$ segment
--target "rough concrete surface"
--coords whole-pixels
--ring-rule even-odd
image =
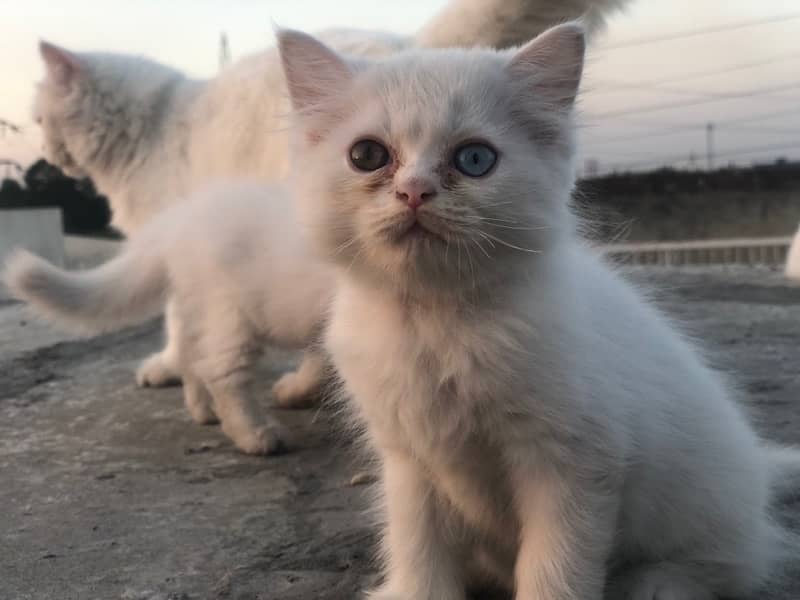
[[[192,425],[182,406],[179,388],[143,391],[135,387],[132,374],[139,359],[159,345],[157,324],[89,340],[70,339],[32,321],[21,305],[0,303],[0,600],[267,600],[354,599],[375,577],[372,556],[376,536],[363,510],[370,485],[352,486],[349,479],[363,468],[352,448],[337,433],[336,419],[326,410],[280,411],[280,417],[290,424],[296,439],[292,453],[270,458],[247,457],[237,453],[217,428]],[[778,273],[752,269],[683,270],[637,271],[635,277],[649,279],[662,289],[661,300],[709,349],[713,362],[736,376],[762,432],[771,439],[800,444],[800,289],[785,284]],[[773,600],[800,599],[800,571],[757,597]],[[265,403],[271,382],[294,358],[273,352],[265,360]],[[800,490],[797,502],[780,506],[780,517],[800,529]]]

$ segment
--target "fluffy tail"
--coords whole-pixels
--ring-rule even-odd
[[[602,27],[606,16],[625,5],[630,0],[453,0],[415,36],[415,45],[421,47],[469,47],[476,46],[504,48],[520,45],[536,36],[547,28],[565,21],[581,18],[590,34]]]
[[[770,478],[774,496],[779,501],[800,498],[800,448],[794,447],[784,447],[776,445],[768,445],[764,447],[770,471]]]
[[[144,239],[137,239],[127,245],[117,257],[94,269],[70,272],[63,270],[24,250],[15,251],[7,261],[3,279],[7,288],[16,298],[26,301],[42,316],[69,330],[85,334],[93,334],[120,329],[125,326],[140,323],[161,313],[165,306],[168,284],[167,271],[162,252]]]

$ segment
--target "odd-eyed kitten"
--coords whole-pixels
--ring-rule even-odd
[[[177,70],[137,56],[100,53],[75,53],[44,42],[40,48],[47,74],[37,90],[34,113],[42,126],[45,157],[70,175],[91,177],[99,191],[110,199],[114,225],[130,237],[167,205],[187,199],[211,180],[241,177],[272,181],[286,173],[286,89],[274,48],[241,60],[208,81],[191,80]],[[414,37],[358,30],[330,30],[323,37],[340,50],[354,55],[380,56],[415,46],[507,46],[522,42],[553,23],[587,14],[592,24],[599,27],[604,16],[624,4],[626,0],[453,0]],[[174,311],[167,310],[167,348],[144,361],[136,376],[140,385],[164,386],[179,379],[176,347],[169,341],[180,334]]]
[[[381,461],[385,583],[369,597],[384,600],[464,600],[468,584],[489,579],[514,592],[516,600],[600,600],[606,591],[613,600],[706,600],[717,597],[741,597],[758,588],[773,572],[783,549],[783,533],[769,518],[775,483],[800,472],[800,456],[795,449],[771,449],[760,440],[734,401],[725,379],[705,366],[697,351],[664,316],[580,240],[568,205],[573,179],[573,105],[582,72],[585,33],[578,24],[566,24],[550,30],[517,51],[459,50],[407,52],[378,62],[350,62],[307,35],[285,30],[278,39],[296,117],[294,193],[319,252],[336,267],[337,288],[325,341],[352,405]]]
[[[283,375],[273,387],[275,399],[281,407],[304,407],[317,396],[328,361],[317,343],[334,282],[330,268],[312,257],[297,230],[294,213],[281,188],[264,184],[232,183],[213,185],[186,204],[171,207],[142,228],[118,256],[98,268],[68,273],[24,251],[9,258],[4,278],[11,293],[30,303],[36,312],[68,328],[86,333],[115,330],[145,320],[161,313],[167,299],[181,326],[173,340],[178,365],[184,375],[184,401],[194,421],[203,424],[221,421],[222,429],[244,453],[271,454],[284,448],[287,442],[283,427],[261,411],[261,393],[253,379],[253,366],[266,343],[306,351],[297,371]]]

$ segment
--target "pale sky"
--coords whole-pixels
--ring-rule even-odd
[[[634,0],[630,9],[612,19],[605,34],[591,48],[581,104],[581,142],[583,157],[598,159],[602,170],[618,167],[643,168],[668,163],[687,165],[690,153],[705,161],[705,123],[715,122],[714,143],[719,165],[732,161],[742,164],[784,156],[800,160],[800,2],[796,0]],[[37,39],[45,39],[75,50],[103,50],[146,55],[200,77],[213,76],[217,69],[219,35],[223,31],[228,35],[233,60],[272,43],[273,23],[311,31],[329,26],[342,26],[412,32],[445,4],[445,0],[215,0],[0,0],[0,15],[3,24],[0,39],[0,116],[24,127],[24,134],[0,136],[0,159],[11,158],[26,163],[38,156],[39,135],[29,116],[33,90],[43,71],[37,50]],[[788,17],[779,22],[667,41],[613,48],[631,41],[781,16]],[[719,95],[743,95],[747,97],[707,100]],[[655,111],[653,106],[684,104]]]

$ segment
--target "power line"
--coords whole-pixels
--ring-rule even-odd
[[[705,128],[707,124],[698,124],[677,126],[655,130],[650,130],[638,133],[599,139],[598,141],[604,144],[630,141],[655,137],[663,137],[685,133],[692,131],[699,131]],[[714,124],[722,130],[745,131],[755,132],[776,135],[796,135],[800,136],[800,129],[794,128],[782,128],[782,129],[757,126],[752,126],[742,125],[737,121],[715,121]],[[796,110],[793,114],[797,114]]]
[[[0,136],[4,136],[7,131],[18,134],[22,132],[22,128],[19,126],[5,119],[0,118]]]
[[[590,95],[598,93],[613,93],[622,92],[630,90],[638,90],[653,91],[668,94],[684,95],[693,96],[704,98],[710,98],[727,99],[731,93],[721,92],[714,92],[702,90],[695,90],[683,88],[677,88],[665,86],[659,84],[639,83],[631,83],[621,83],[617,89],[601,88],[593,89],[589,89],[584,92]],[[773,99],[795,102],[795,98],[765,93],[762,96]]]
[[[761,60],[735,64],[720,68],[700,71],[696,71],[681,75],[658,79],[631,82],[608,80],[594,80],[602,85],[621,87],[626,89],[633,86],[658,86],[671,83],[693,80],[693,79],[711,77],[738,71],[745,70],[800,58],[800,52],[777,55]],[[605,93],[617,91],[615,89],[597,88],[590,90],[593,93]]]
[[[635,38],[617,43],[606,45],[601,47],[602,50],[613,50],[630,47],[676,40],[705,35],[713,34],[769,24],[784,22],[800,18],[800,13],[787,13],[787,14],[757,19],[746,20],[723,25],[692,29],[658,36]]]
[[[715,152],[714,158],[728,158],[751,154],[757,154],[767,152],[775,152],[787,150],[800,150],[800,145],[796,142],[791,144],[779,144],[736,148],[720,152]],[[661,158],[653,157],[626,163],[618,163],[614,165],[613,170],[660,166],[671,166],[689,160],[685,154]]]
[[[723,101],[733,100],[800,88],[800,81],[785,85],[759,88],[733,93],[717,95],[711,98],[706,98],[648,105],[593,114],[587,115],[593,119],[606,118],[666,110]]]
[[[727,124],[736,123],[736,124],[757,122],[767,120],[788,116],[796,116],[800,115],[799,109],[793,109],[782,111],[771,111],[767,113],[762,113],[745,117],[725,120],[717,122]],[[673,123],[660,121],[658,122],[636,119],[628,119],[624,117],[621,119],[628,122],[632,125],[644,127],[662,127],[667,126],[675,128],[680,128],[693,129],[705,126],[705,123]]]

